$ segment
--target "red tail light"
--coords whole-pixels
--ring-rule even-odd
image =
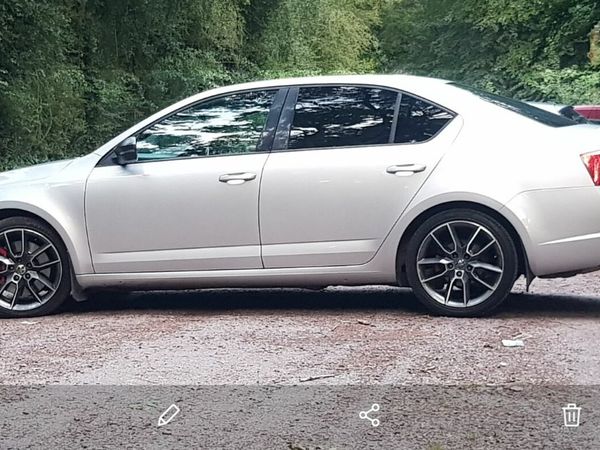
[[[583,154],[582,153],[581,157],[590,175],[595,186],[600,186],[600,151]]]

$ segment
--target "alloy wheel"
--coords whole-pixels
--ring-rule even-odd
[[[504,256],[498,240],[488,228],[472,221],[457,220],[443,223],[427,234],[417,251],[417,275],[422,287],[436,302],[446,306],[463,308],[475,306],[485,301],[497,290],[504,272]]]
[[[0,308],[12,311],[28,311],[38,308],[46,303],[54,296],[60,285],[63,274],[63,264],[59,253],[55,245],[46,237],[39,232],[24,228],[15,228],[0,232]]]

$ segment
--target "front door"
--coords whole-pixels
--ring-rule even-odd
[[[120,273],[262,268],[258,222],[258,203],[261,175],[269,151],[264,145],[264,131],[268,120],[272,120],[274,100],[286,94],[275,89],[237,93],[207,100],[163,119],[137,134],[138,162],[124,166],[111,163],[110,155],[93,171],[88,180],[86,194],[86,218],[95,273]]]

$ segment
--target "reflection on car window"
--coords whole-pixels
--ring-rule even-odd
[[[138,136],[137,146],[139,161],[145,161],[186,157],[195,157],[247,153],[255,151],[260,140],[275,93],[275,90],[240,93],[205,102],[174,114],[150,127]]]
[[[392,125],[397,93],[379,88],[344,86],[326,86],[322,87],[308,87],[300,89],[295,111],[288,147],[292,149],[384,144],[389,142]]]
[[[453,117],[451,113],[437,106],[420,99],[411,96],[407,94],[403,94],[401,100],[395,137],[395,143],[415,143],[427,141],[437,134]]]
[[[538,122],[553,127],[560,127],[576,125],[577,122],[531,105],[514,99],[487,92],[483,90],[458,83],[453,82],[449,85],[471,92],[484,100]]]

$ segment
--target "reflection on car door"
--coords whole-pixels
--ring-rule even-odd
[[[413,96],[378,87],[354,86],[309,86],[290,89],[278,131],[274,149],[265,166],[261,186],[260,215],[263,262],[266,268],[354,265],[366,263],[374,256],[383,240],[438,161],[456,133],[450,125],[454,115],[440,107]]]
[[[89,239],[95,272],[102,273],[182,271],[262,268],[258,223],[258,200],[260,180],[286,89],[243,92],[205,101],[167,117],[137,134],[139,162],[122,167],[106,159],[94,169],[87,182],[86,197],[86,215]]]

